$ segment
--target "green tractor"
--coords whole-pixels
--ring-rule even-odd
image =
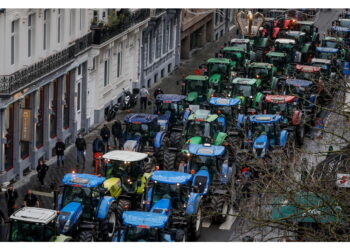
[[[304,32],[306,36],[304,37],[306,38],[305,42],[308,43],[312,43],[314,44],[319,42],[319,38],[318,29],[319,28],[315,27],[315,22],[313,21],[298,21],[294,22],[291,28],[291,29],[296,31],[300,31]]]
[[[277,72],[277,66],[276,68],[273,64],[265,63],[261,63],[253,62],[255,63],[250,63],[248,66],[247,78],[250,78],[261,79],[262,83],[262,90],[267,91],[273,91],[274,87],[277,82],[277,78],[275,76]]]
[[[307,42],[307,37],[305,32],[299,31],[287,31],[285,34],[287,39],[294,39],[296,43],[296,53],[300,52],[301,54],[301,62],[308,63],[310,63],[311,58],[313,55],[315,51],[315,43],[313,42]]]
[[[192,104],[201,104],[210,100],[210,97],[213,91],[214,90],[209,87],[209,80],[208,76],[198,75],[188,75],[183,81],[181,84],[182,88],[182,95],[186,95],[187,96],[185,100],[187,103]]]
[[[249,113],[253,113],[261,111],[262,106],[263,96],[262,90],[263,91],[262,83],[261,79],[249,78],[236,78],[232,80],[232,81],[230,86],[231,90],[229,94],[230,97],[240,99],[240,103],[243,107],[243,110],[245,114]]]
[[[288,57],[288,59],[287,57],[288,63],[293,63],[297,62],[301,60],[301,54],[299,53],[297,53],[296,41],[294,39],[278,38],[280,39],[276,39],[274,45],[274,51],[277,52],[286,53]],[[295,55],[299,55],[298,57]]]
[[[242,48],[249,53],[253,52],[253,41],[248,39],[239,39],[235,38],[231,40],[229,44],[231,46],[238,47]]]
[[[229,59],[232,61],[231,66],[232,64],[232,69],[239,73],[244,72],[246,66],[250,61],[250,57],[246,50],[243,48],[236,46],[232,46],[234,47],[225,47],[221,50],[219,55],[218,56]]]
[[[279,76],[288,74],[290,66],[287,53],[270,51],[270,52],[266,54],[267,60],[268,63],[273,64],[276,68],[276,75]]]

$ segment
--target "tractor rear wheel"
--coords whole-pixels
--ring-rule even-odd
[[[165,151],[164,148],[164,144],[162,144],[158,150],[156,156],[157,163],[161,166],[164,164],[164,155]]]
[[[123,212],[130,209],[131,203],[129,200],[120,199],[117,205],[117,213],[119,220],[119,222],[122,222],[122,216]]]
[[[177,153],[176,152],[172,152],[168,150],[164,151],[164,157],[163,166],[163,170],[175,170],[176,168],[175,166]]]
[[[83,230],[78,233],[78,241],[81,242],[93,242],[94,240],[93,234],[94,234],[92,230]]]
[[[219,224],[225,222],[228,216],[230,205],[229,207],[229,202],[228,197],[222,196],[224,195],[221,195],[217,196],[213,196],[211,200],[211,204],[214,212],[215,211],[216,211],[212,218],[213,222]]]
[[[182,139],[182,134],[178,132],[175,132],[171,133],[171,134],[169,138],[169,142],[171,148],[172,147],[180,148],[182,144],[183,138]]]
[[[108,210],[108,212],[106,218],[106,219],[101,222],[101,229],[100,229],[102,236],[103,241],[111,241],[115,233],[118,222],[117,208],[117,204],[115,203],[116,202],[112,203]]]
[[[191,234],[191,240],[194,241],[198,240],[200,236],[201,232],[202,224],[202,213],[201,204],[199,204],[199,207],[196,214],[195,214],[193,219],[192,220],[190,231],[191,231],[190,236]]]
[[[186,232],[184,230],[178,229],[177,231],[176,229],[175,240],[174,238],[175,242],[185,242],[187,241]]]

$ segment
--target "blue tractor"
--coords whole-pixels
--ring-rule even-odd
[[[113,197],[105,195],[106,189],[103,188],[104,177],[87,174],[82,174],[68,173],[62,178],[63,191],[58,198],[58,205],[59,215],[57,219],[58,231],[61,234],[69,235],[73,236],[75,240],[84,242],[89,241],[95,241],[99,240],[106,241],[110,241],[115,233],[118,221],[118,215],[121,211],[118,214],[117,202]]]
[[[125,124],[126,128],[124,134],[124,139],[123,150],[131,151],[144,152],[153,152],[157,159],[159,164],[162,164],[164,151],[164,140],[166,133],[168,129],[168,125],[162,126],[158,123],[160,122],[158,115],[147,114],[143,113],[137,113],[135,114],[128,114],[124,119]]]
[[[123,220],[122,225],[118,231],[112,241],[121,242],[163,242],[186,241],[186,236],[184,230],[178,229],[169,229],[168,226],[169,216],[170,200],[160,200],[155,204],[149,212],[141,211],[126,211],[123,213],[122,220]]]
[[[182,230],[184,233],[186,238],[190,240],[196,240],[200,237],[202,221],[202,209],[201,204],[202,196],[207,190],[208,185],[200,178],[196,178],[202,176],[200,171],[194,175],[187,173],[172,171],[158,170],[160,171],[154,171],[149,179],[144,201],[145,209],[148,211],[160,213],[163,211],[168,210],[168,216],[169,216],[167,228],[171,228],[173,230]],[[209,175],[204,176],[209,180]]]

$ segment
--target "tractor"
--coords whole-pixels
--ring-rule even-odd
[[[155,163],[151,157],[144,153],[129,151],[114,150],[103,155],[104,163],[104,171],[103,175],[107,178],[102,185],[112,197],[118,199],[118,206],[124,208],[136,209],[140,207],[142,197],[147,179],[154,167]]]
[[[315,44],[319,42],[319,38],[318,29],[319,28],[315,27],[315,22],[313,21],[300,21],[298,20],[292,24],[291,29],[295,31],[300,31],[305,33],[305,42]]]
[[[293,130],[295,135],[296,141],[299,146],[303,145],[305,133],[305,127],[308,121],[307,119],[308,117],[303,111],[299,102],[296,96],[278,95],[266,95],[265,98],[263,113],[266,114],[277,114],[282,116],[281,122],[282,120],[281,126],[285,127],[289,130]]]
[[[342,38],[345,45],[348,46],[350,45],[350,28],[348,27],[336,26],[332,26],[328,31],[328,35],[333,37]]]
[[[182,95],[186,95],[187,96],[185,100],[187,103],[192,104],[201,104],[205,102],[209,101],[211,95],[213,91],[209,86],[208,76],[196,75],[189,75],[183,80],[181,84],[182,88]]]
[[[118,209],[118,204],[115,198],[105,195],[106,190],[103,186],[105,178],[94,175],[86,174],[68,173],[70,174],[65,174],[62,180],[63,190],[58,197],[58,205],[59,215],[57,220],[58,232],[62,234],[73,236],[75,240],[84,242],[101,240],[104,241],[110,241],[112,238],[115,232],[119,217],[123,211]]]
[[[326,36],[325,38],[321,40],[320,46],[322,47],[333,48],[341,49],[344,45],[343,39],[340,37],[336,37]]]
[[[253,50],[253,45],[251,40],[247,39],[239,39],[235,38],[230,41],[229,46],[239,47],[244,49],[247,53],[254,53]]]
[[[289,66],[290,61],[288,60],[289,58],[287,54],[287,53],[278,52],[270,51],[270,52],[266,54],[267,60],[268,63],[273,64],[276,68],[276,76],[279,76],[288,74],[290,65]]]
[[[190,173],[195,173],[194,182],[199,190],[196,191],[203,196],[201,205],[203,213],[203,217],[210,219],[215,223],[223,223],[226,219],[234,202],[235,190],[235,171],[229,163],[229,159],[224,146],[213,146],[209,144],[191,144],[189,147],[189,155],[187,163],[179,171]]]
[[[234,47],[224,47],[217,56],[229,59],[232,61],[233,69],[239,74],[240,74],[244,73],[246,65],[249,63],[250,59],[245,49],[237,46],[232,46]]]
[[[168,215],[169,211],[169,207],[164,207],[161,205],[168,205],[164,200],[160,200],[159,202],[155,204],[149,212],[139,211],[125,211],[122,216],[123,220],[122,226],[120,228],[113,239],[113,242],[173,242],[186,241],[186,237],[184,230],[174,228],[173,230],[167,228],[168,224],[169,217]]]
[[[72,240],[72,237],[60,234],[58,234],[56,225],[57,215],[57,211],[49,209],[33,207],[24,207],[14,212],[10,217],[10,224],[9,241],[12,242],[68,242]]]
[[[230,87],[232,88],[229,94],[230,97],[235,98],[240,98],[240,104],[243,108],[242,109],[243,113],[261,112],[261,107],[263,96],[262,90],[263,90],[261,79],[247,78],[234,78]]]
[[[294,39],[278,38],[280,39],[276,39],[274,45],[274,50],[275,52],[279,52],[286,53],[288,56],[288,63],[293,63],[300,62],[301,58],[301,53],[298,53],[297,50],[296,43]]]
[[[273,64],[265,63],[250,63],[248,66],[247,78],[250,78],[261,79],[262,83],[262,89],[267,91],[270,90],[272,91],[277,80],[275,76],[277,71],[277,69]]]
[[[202,216],[202,196],[206,190],[203,190],[203,184],[205,187],[205,181],[201,173],[203,172],[199,172],[194,175],[187,173],[171,171],[158,170],[160,171],[154,171],[150,177],[147,186],[147,190],[145,194],[144,205],[146,211],[151,211],[161,213],[165,210],[168,215],[168,223],[167,228],[182,230],[186,236],[185,237],[190,240],[197,240],[200,236],[203,217]]]
[[[309,63],[315,51],[315,43],[310,42],[306,42],[307,38],[306,37],[306,33],[301,31],[287,31],[285,34],[285,38],[290,39],[294,39],[296,43],[295,45],[296,53],[297,57],[301,52],[301,57],[300,62],[302,62]]]
[[[126,128],[123,136],[125,142],[123,146],[123,150],[131,151],[144,152],[153,152],[160,164],[163,158],[164,148],[164,140],[166,133],[168,129],[167,125],[162,127],[159,123],[160,123],[158,115],[155,115],[143,113],[137,113],[133,114],[129,114],[125,116],[124,120]]]

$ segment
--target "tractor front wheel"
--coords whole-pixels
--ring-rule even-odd
[[[117,211],[118,217],[120,222],[122,222],[122,216],[123,212],[130,209],[131,203],[130,201],[121,199],[122,200],[119,200],[117,207]]]
[[[229,210],[229,201],[227,198],[229,197],[225,197],[221,195],[222,196],[216,196],[212,197],[211,202],[215,211],[216,211],[215,215],[213,215],[213,222],[219,224],[225,222],[228,216]]]
[[[178,132],[174,132],[170,134],[169,140],[170,146],[173,147],[180,148],[182,144],[183,138],[182,139],[182,134]]]
[[[201,232],[202,222],[202,211],[201,207],[199,207],[196,214],[193,219],[191,225],[191,240],[194,241],[198,240],[200,236]]]
[[[163,168],[165,170],[174,170],[176,169],[176,165],[175,167],[177,153],[176,152],[172,152],[168,150],[166,151],[164,151],[164,155]]]
[[[94,236],[94,234],[92,230],[82,230],[84,231],[80,231],[78,237],[78,241],[81,242],[93,242],[94,240],[93,234]]]

